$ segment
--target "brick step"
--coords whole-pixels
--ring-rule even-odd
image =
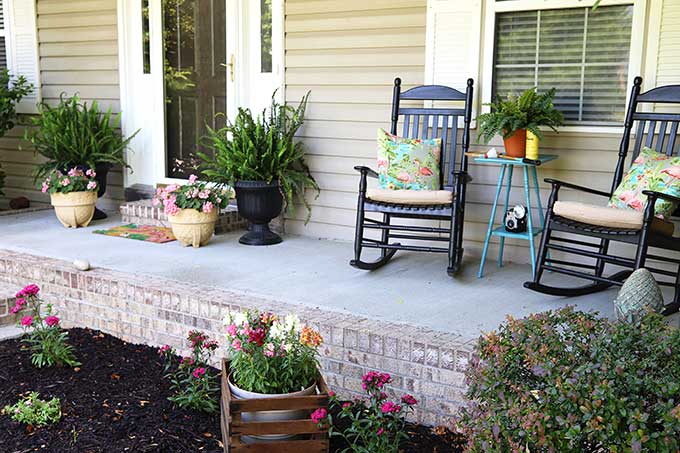
[[[120,211],[123,223],[134,223],[140,225],[170,226],[169,222],[162,208],[153,206],[151,200],[141,200],[123,203],[120,207]],[[222,211],[218,219],[215,229],[215,234],[222,234],[234,231],[245,230],[247,227],[247,221],[239,216],[236,205],[229,205],[226,209]]]
[[[18,316],[9,312],[9,310],[15,305],[15,294],[21,289],[12,285],[0,282],[0,327],[4,328],[4,327],[8,326],[10,327],[15,326],[18,321]]]

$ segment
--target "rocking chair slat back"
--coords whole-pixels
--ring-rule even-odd
[[[440,182],[442,187],[446,187],[447,183],[452,184],[451,174],[455,169],[457,164],[462,171],[467,171],[467,159],[465,155],[469,147],[469,137],[464,137],[460,153],[457,153],[458,118],[463,116],[469,125],[471,118],[471,99],[472,79],[468,80],[468,87],[465,93],[449,87],[434,85],[419,86],[401,93],[401,80],[396,78],[393,96],[392,119],[391,130],[392,134],[396,134],[399,117],[403,117],[403,137],[424,139],[441,138],[442,144],[440,162]],[[426,101],[461,101],[466,102],[466,108],[456,108],[400,107],[400,102],[405,100]],[[444,170],[448,161],[448,172]],[[444,177],[447,172],[450,178]],[[470,134],[468,126],[466,134]],[[412,121],[414,127],[409,127]]]
[[[676,104],[680,106],[680,85],[665,86],[653,89],[644,93],[640,93],[642,81],[641,77],[635,77],[625,121],[624,133],[619,150],[619,157],[611,188],[612,192],[617,188],[623,177],[629,155],[631,163],[637,158],[643,147],[648,147],[669,156],[680,154],[680,150],[676,149],[678,142],[678,132],[680,121],[680,114],[644,111],[639,111],[640,104]],[[636,121],[634,147],[630,149],[630,140]]]

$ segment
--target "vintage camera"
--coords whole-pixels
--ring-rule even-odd
[[[507,210],[505,214],[504,224],[506,231],[516,233],[522,233],[527,231],[527,210],[525,206],[521,205],[517,205],[512,208]]]

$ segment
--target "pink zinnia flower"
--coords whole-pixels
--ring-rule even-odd
[[[197,181],[198,177],[195,175],[193,174],[189,176],[189,183],[193,184],[194,183]]]
[[[21,320],[21,325],[24,327],[30,327],[33,323],[34,318],[32,316],[28,315],[26,316],[24,316]]]
[[[42,193],[46,193],[49,189],[49,186],[47,182],[43,182],[42,185],[41,191]]]
[[[20,299],[24,297],[25,296],[35,296],[39,293],[40,289],[36,284],[29,284],[21,290],[16,294],[16,298]]]
[[[52,315],[45,318],[45,322],[48,326],[52,327],[57,326],[59,325],[60,319],[56,316]]]
[[[208,201],[203,205],[202,211],[205,213],[210,213],[213,209],[214,206],[212,202]]]
[[[387,401],[381,405],[381,410],[383,414],[395,413],[400,411],[401,410],[401,406],[395,403],[390,401]]]
[[[402,404],[403,403],[409,405],[415,405],[417,404],[417,400],[411,395],[410,394],[406,394],[401,397]]]
[[[93,177],[92,178],[96,177],[96,172],[92,169],[91,168],[87,170],[85,174],[89,177]]]
[[[315,423],[317,424],[324,420],[327,416],[327,410],[324,408],[317,408],[311,415],[311,420]]]
[[[234,339],[231,345],[234,350],[236,351],[240,351],[242,347],[241,341],[237,339]]]
[[[88,181],[87,188],[89,190],[94,190],[97,186],[97,182],[95,181],[90,181],[89,183]]]
[[[192,374],[194,377],[195,378],[197,379],[201,377],[206,374],[206,369],[202,367],[197,367]]]

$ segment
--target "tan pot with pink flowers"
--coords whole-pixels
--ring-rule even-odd
[[[90,169],[84,171],[78,168],[72,168],[66,174],[59,171],[52,172],[42,183],[42,192],[50,194],[52,206],[59,221],[67,228],[87,227],[93,218],[98,194],[98,184],[94,178],[96,173]]]
[[[216,223],[218,219],[218,209],[213,209],[209,212],[201,212],[195,209],[181,209],[174,215],[168,215],[168,219],[171,225],[173,233],[182,246],[186,247],[190,245],[196,248],[206,245],[212,237],[214,233]]]

